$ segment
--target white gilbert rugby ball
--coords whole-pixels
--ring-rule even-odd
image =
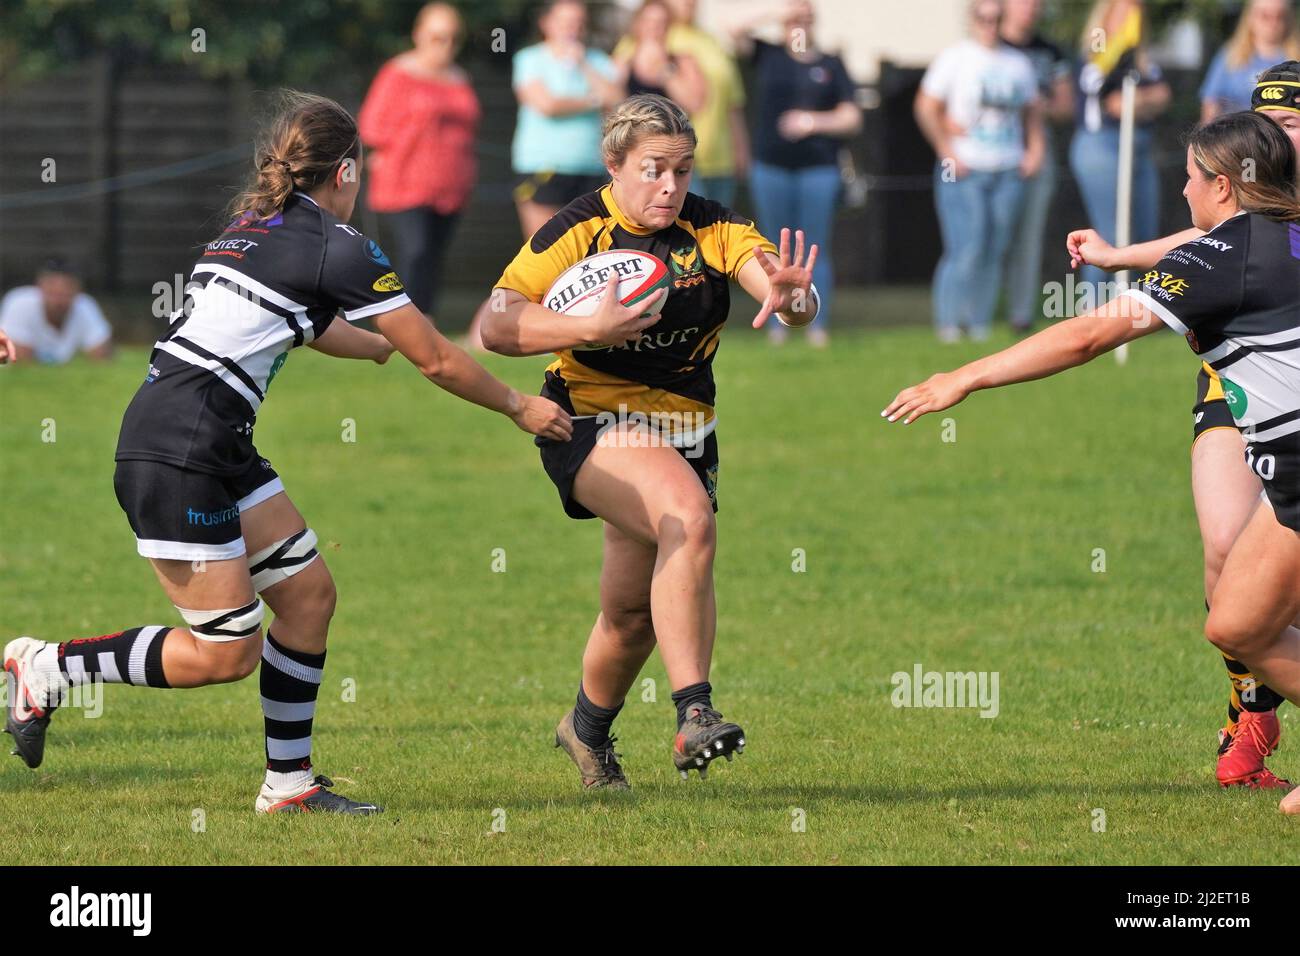
[[[548,289],[541,303],[547,309],[568,315],[589,316],[595,312],[612,277],[618,276],[617,289],[620,301],[625,306],[631,306],[646,299],[660,289],[668,289],[672,282],[666,264],[655,256],[635,251],[615,249],[589,256],[565,270]],[[668,298],[666,294],[647,306],[643,315],[659,314]]]

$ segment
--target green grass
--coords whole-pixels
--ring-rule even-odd
[[[1293,829],[1269,795],[1216,790],[1212,754],[1228,686],[1217,653],[1201,638],[1200,550],[1188,485],[1188,424],[1196,362],[1174,335],[1139,342],[1125,368],[1108,358],[1054,380],[976,396],[953,411],[958,440],[942,442],[940,417],[903,428],[875,417],[898,388],[982,350],[974,345],[941,350],[923,328],[846,333],[823,355],[794,342],[779,352],[737,327],[718,359],[722,455],[715,703],[748,730],[748,753],[702,782],[681,783],[668,760],[673,705],[657,658],[643,674],[657,683],[657,703],[632,694],[617,726],[632,794],[585,794],[550,734],[575,694],[580,653],[595,612],[600,528],[565,519],[528,439],[505,421],[441,395],[408,367],[336,362],[306,351],[291,357],[260,420],[257,441],[320,536],[341,595],[316,725],[317,765],[350,792],[387,804],[388,814],[369,820],[255,817],[262,744],[256,681],[186,692],[109,687],[101,719],[64,711],[54,721],[45,766],[32,773],[11,757],[0,764],[0,838],[18,859],[65,863],[1269,863]],[[0,632],[58,640],[173,619],[174,613],[134,546],[111,485],[118,417],[144,372],[146,353],[136,348],[107,366],[17,367],[0,372]],[[889,676],[919,662],[928,670],[999,672],[1000,716],[982,720],[974,710],[893,708]],[[490,368],[521,387],[536,388],[543,361],[489,359]],[[1283,776],[1300,773],[1292,747],[1274,759]],[[491,572],[493,548],[506,549],[507,573]],[[356,419],[356,443],[340,441],[343,418]],[[792,549],[806,550],[807,572],[792,573]],[[54,419],[58,441],[42,442],[42,420]],[[1091,571],[1095,548],[1106,549],[1106,573]],[[357,702],[342,701],[344,679],[356,680]],[[1106,832],[1093,832],[1093,808],[1106,812]],[[792,831],[793,808],[806,813],[806,832]],[[194,810],[206,814],[206,831],[192,832]],[[505,832],[491,830],[496,809],[505,810]]]

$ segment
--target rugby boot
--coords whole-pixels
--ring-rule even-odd
[[[4,731],[14,739],[12,754],[20,757],[29,768],[35,769],[42,764],[46,730],[55,707],[56,694],[52,692],[47,679],[36,671],[32,659],[37,652],[46,646],[46,642],[29,637],[18,637],[4,647],[3,662],[6,684],[6,715]]]
[[[723,721],[720,713],[710,707],[692,705],[688,710],[687,719],[683,722],[676,735],[673,747],[673,761],[683,779],[687,779],[689,770],[694,769],[698,771],[701,778],[706,778],[710,761],[724,756],[730,761],[736,753],[743,753],[745,742],[744,730],[736,724]]]
[[[1277,749],[1280,736],[1280,726],[1275,710],[1260,712],[1241,711],[1235,733],[1230,735],[1220,730],[1221,739],[1215,775],[1221,787],[1242,786],[1252,789],[1290,789],[1290,783],[1278,777],[1265,767],[1263,760]]]
[[[555,746],[564,750],[579,769],[585,790],[603,789],[620,790],[631,790],[618,759],[621,755],[614,751],[615,737],[610,736],[602,747],[591,748],[578,738],[573,726],[573,712],[571,709],[555,728]]]
[[[383,812],[383,808],[373,803],[356,801],[332,792],[333,781],[322,775],[318,775],[299,793],[291,794],[274,791],[264,782],[254,807],[258,813],[280,813],[291,812],[332,813],[352,815],[371,815]]]

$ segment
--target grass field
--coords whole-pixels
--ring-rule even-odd
[[[257,440],[319,535],[341,594],[316,724],[316,764],[347,792],[388,805],[375,819],[258,818],[251,812],[262,769],[257,681],[187,692],[110,687],[98,720],[67,710],[55,719],[43,768],[31,773],[12,757],[0,762],[0,837],[14,859],[55,863],[1271,863],[1296,829],[1267,794],[1218,791],[1213,780],[1214,745],[1228,687],[1218,655],[1201,637],[1200,551],[1188,486],[1189,415],[1196,361],[1172,334],[1137,343],[1125,368],[1106,358],[1059,379],[976,396],[953,411],[957,441],[944,442],[941,415],[903,429],[875,417],[897,388],[982,351],[977,345],[940,349],[923,328],[844,333],[828,354],[795,344],[773,351],[739,317],[717,362],[722,460],[715,704],[748,730],[747,754],[701,781],[679,781],[668,755],[673,724],[670,690],[656,658],[647,667],[658,701],[632,694],[616,728],[632,794],[586,794],[550,736],[575,694],[580,653],[596,609],[599,527],[565,519],[528,438],[505,421],[441,395],[408,366],[334,362],[305,349],[291,357],[259,422]],[[112,456],[120,413],[145,372],[146,350],[132,349],[107,366],[19,367],[0,371],[0,632],[59,640],[174,619],[174,613],[135,547],[112,491]],[[890,676],[920,663],[926,671],[997,671],[999,716],[983,720],[974,709],[895,709]],[[487,364],[521,388],[535,389],[544,361],[492,359]],[[1300,764],[1285,742],[1274,769],[1294,779]],[[792,572],[793,549],[805,550],[806,572]],[[346,418],[355,420],[355,443],[340,440]],[[505,549],[506,572],[491,570],[496,548]]]

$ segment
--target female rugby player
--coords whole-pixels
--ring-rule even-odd
[[[1300,201],[1296,193],[1297,150],[1276,124],[1254,112],[1223,115],[1192,134],[1188,145],[1186,196],[1195,226],[1207,234],[1170,251],[1139,285],[1092,312],[1058,324],[1006,350],[901,391],[882,413],[890,422],[952,407],[975,390],[1042,378],[1090,360],[1111,349],[1168,325],[1186,336],[1191,347],[1219,375],[1236,423],[1245,439],[1245,464],[1261,479],[1267,504],[1257,504],[1231,547],[1212,597],[1205,635],[1221,650],[1244,663],[1284,698],[1300,702],[1300,628],[1293,625],[1300,615],[1300,308]],[[1282,810],[1300,813],[1300,788],[1283,799]]]
[[[1204,361],[1197,377],[1197,397],[1193,409],[1192,488],[1203,543],[1205,599],[1208,605],[1229,549],[1246,522],[1260,495],[1261,482],[1245,463],[1241,453],[1241,440],[1218,375]],[[1220,785],[1267,789],[1289,789],[1291,785],[1268,770],[1263,761],[1278,747],[1281,730],[1276,711],[1283,698],[1256,679],[1241,662],[1223,654],[1231,683],[1226,726],[1220,731],[1216,776]],[[1073,265],[1086,263],[1108,270],[1132,269],[1151,270],[1171,249],[1205,235],[1193,228],[1168,237],[1115,250],[1093,230],[1072,231],[1066,241]],[[1252,93],[1252,109],[1277,123],[1300,152],[1300,62],[1290,61],[1269,68],[1261,76]]]
[[[688,193],[696,136],[684,112],[663,96],[639,93],[618,105],[605,120],[601,152],[612,182],[570,203],[537,232],[509,265],[480,311],[485,346],[507,355],[559,354],[546,373],[543,391],[573,415],[573,441],[539,440],[542,462],[569,517],[604,520],[604,551],[598,615],[585,650],[576,705],[557,726],[556,741],[578,765],[585,787],[628,788],[609,731],[629,689],[657,643],[671,683],[678,716],[672,758],[683,775],[692,767],[704,775],[711,760],[743,748],[744,732],[712,708],[709,669],[717,623],[713,579],[718,451],[711,365],[729,309],[729,278],[763,304],[752,325],[760,328],[772,313],[789,326],[805,326],[816,316],[818,298],[811,281],[817,245],[804,257],[804,234],[796,233],[793,259],[788,230],[782,230],[779,260],[751,221],[718,204]],[[587,319],[559,314],[538,304],[555,277],[588,255],[615,247],[653,254],[668,264],[673,280],[660,315],[640,318],[641,308],[619,307],[612,279],[598,311]]]
[[[259,813],[293,810],[370,814],[381,808],[333,793],[328,778],[312,774],[312,723],[335,596],[334,582],[315,548],[317,539],[252,441],[255,416],[290,349],[306,344],[330,356],[385,361],[396,348],[438,386],[464,399],[507,415],[522,429],[560,444],[571,434],[569,415],[547,399],[523,396],[501,383],[440,335],[410,300],[380,247],[348,225],[359,188],[362,158],[355,121],[339,104],[323,97],[290,93],[258,152],[256,178],[231,206],[236,217],[219,238],[209,243],[193,270],[186,299],[152,353],[146,378],[125,412],[116,455],[115,491],[138,542],[184,625],[146,626],[55,644],[24,637],[9,642],[3,656],[11,684],[5,728],[28,767],[40,766],[49,718],[69,687],[94,680],[162,688],[187,688],[240,680],[261,664],[260,686],[266,733],[266,776],[254,806]],[[356,329],[352,321],[372,317],[383,335]],[[264,601],[276,617],[263,642]]]

